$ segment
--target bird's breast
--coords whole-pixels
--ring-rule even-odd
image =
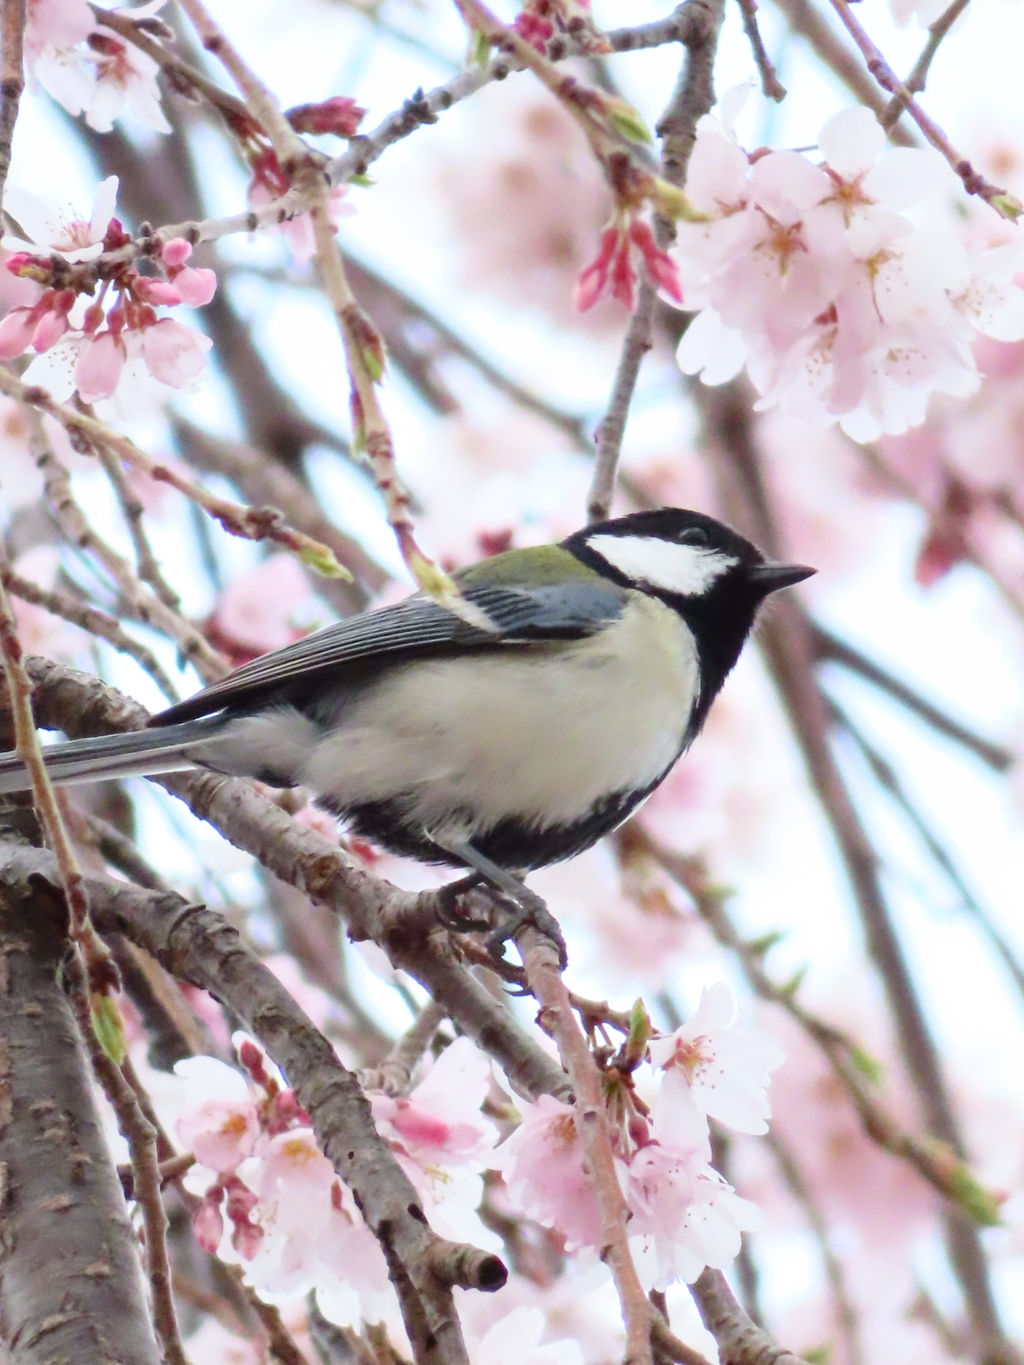
[[[573,823],[611,794],[646,789],[666,771],[680,752],[700,680],[694,639],[681,617],[655,599],[636,593],[620,619],[589,640],[499,649],[459,657],[416,661],[391,669],[343,710],[338,727],[312,750],[303,780],[341,809],[397,800],[411,818],[429,829],[454,822],[462,838],[512,817],[527,823]]]

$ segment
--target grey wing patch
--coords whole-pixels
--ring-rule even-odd
[[[627,595],[614,584],[598,581],[534,588],[495,585],[464,587],[465,596],[485,612],[496,628],[493,633],[472,626],[421,593],[397,604],[349,618],[310,635],[292,645],[257,658],[201,692],[151,718],[150,725],[163,726],[214,713],[230,706],[241,705],[288,683],[370,660],[405,659],[451,645],[460,648],[484,648],[546,640],[571,640],[591,634],[620,615]]]

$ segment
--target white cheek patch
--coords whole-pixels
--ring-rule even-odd
[[[688,596],[700,596],[722,575],[738,563],[737,559],[722,552],[648,537],[597,535],[586,542],[607,561],[630,579],[647,583],[658,589]]]

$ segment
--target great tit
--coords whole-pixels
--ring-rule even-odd
[[[493,629],[472,625],[423,594],[339,622],[249,663],[195,696],[156,715],[142,731],[57,744],[44,750],[51,777],[61,783],[174,771],[194,766],[257,778],[277,787],[306,786],[357,835],[420,861],[466,868],[531,870],[572,857],[615,828],[656,788],[697,735],[768,594],[811,576],[809,567],[768,562],[751,543],[721,523],[695,511],[664,507],[594,524],[555,545],[507,551],[456,574],[463,597],[486,615]],[[27,789],[25,770],[14,754],[0,756],[0,793]]]

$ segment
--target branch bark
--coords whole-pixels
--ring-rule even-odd
[[[66,909],[53,875],[41,882],[26,870],[0,886],[0,1168],[5,1182],[0,1212],[0,1337],[13,1365],[50,1365],[60,1359],[82,1365],[161,1365],[161,1358],[147,1311],[137,1247],[87,1075],[88,1066],[67,998],[58,980],[65,949]]]

